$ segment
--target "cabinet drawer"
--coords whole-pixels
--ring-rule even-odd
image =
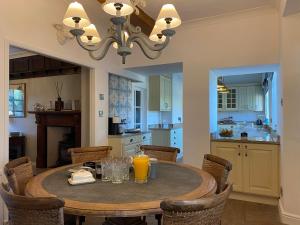
[[[135,135],[137,136],[132,136],[124,138],[123,138],[122,142],[124,145],[128,145],[137,143],[141,142],[141,135]]]
[[[123,155],[126,156],[132,156],[136,154],[139,149],[139,144],[132,144],[130,145],[124,146],[123,149]]]
[[[142,139],[142,142],[148,141],[152,139],[152,137],[151,133],[146,133],[142,135],[141,139],[142,137],[141,141]]]

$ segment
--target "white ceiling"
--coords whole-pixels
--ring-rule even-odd
[[[240,75],[226,76],[223,78],[226,85],[244,84],[261,84],[263,80],[263,75],[264,77],[265,73],[260,73],[256,74],[250,74]]]
[[[126,69],[132,72],[138,73],[138,74],[147,76],[156,75],[168,74],[181,73],[183,72],[183,67],[182,63],[174,63],[170,64],[165,64],[149,66],[140,67],[128,68]]]
[[[160,9],[163,4],[171,3],[174,4],[181,17],[183,21],[193,20],[201,18],[210,17],[234,12],[244,10],[251,9],[264,6],[276,6],[277,0],[147,0],[147,5],[145,9],[146,12],[155,19],[156,19],[159,13]]]

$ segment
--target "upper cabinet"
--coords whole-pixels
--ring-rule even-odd
[[[152,111],[172,111],[172,82],[171,78],[164,76],[150,76],[149,79],[149,110]]]
[[[262,88],[259,86],[241,86],[243,87],[238,87],[230,88],[230,92],[226,94],[224,94],[218,93],[218,110],[221,111],[255,111],[260,112],[264,110],[264,97]]]

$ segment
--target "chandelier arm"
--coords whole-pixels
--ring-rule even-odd
[[[148,53],[145,48],[146,48],[144,42],[143,42],[139,39],[134,40],[133,42],[137,43],[140,48],[146,57],[153,60],[154,59],[155,59],[159,58],[162,52],[160,51],[151,51],[153,52],[157,55],[154,55],[154,56]]]
[[[96,56],[94,53],[98,50],[93,51],[89,51],[89,53],[90,57],[94,59],[95,60],[102,60],[106,55],[110,47],[115,41],[116,40],[112,38],[110,39],[107,41],[106,41],[105,45],[101,45],[104,46],[100,54]]]
[[[96,51],[103,47],[104,46],[108,40],[114,40],[114,42],[117,41],[115,37],[113,36],[109,36],[105,38],[100,42],[97,45],[93,46],[86,46],[84,42],[83,43],[80,37],[81,36],[76,36],[76,39],[78,43],[84,50],[91,51]]]
[[[141,34],[133,34],[129,39],[128,37],[127,43],[136,42],[134,41],[138,40],[142,41],[145,46],[152,51],[161,51],[167,47],[170,41],[170,37],[166,37],[166,39],[163,43],[159,44],[156,43],[151,41],[151,43],[149,40],[147,36],[143,34],[139,33]],[[154,45],[152,44],[155,43]]]

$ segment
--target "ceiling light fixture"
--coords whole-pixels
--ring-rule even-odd
[[[224,84],[224,80],[223,77],[218,77],[217,84],[217,89],[218,93],[224,93],[222,94],[229,93],[229,88]]]
[[[125,65],[126,57],[132,53],[133,42],[139,46],[146,57],[150,59],[156,59],[160,56],[162,51],[167,47],[170,41],[171,37],[175,35],[175,28],[181,25],[181,20],[173,4],[166,4],[162,6],[154,27],[149,37],[142,33],[140,27],[135,27],[130,24],[130,15],[134,12],[138,13],[138,7],[145,7],[145,0],[107,0],[103,5],[103,10],[114,17],[111,18],[112,25],[108,32],[108,36],[101,40],[100,36],[95,26],[90,21],[83,7],[80,3],[76,2],[71,3],[68,8],[63,20],[63,23],[70,28],[70,32],[76,39],[78,43],[83,49],[87,50],[92,58],[96,60],[102,60],[106,55],[111,45],[112,46],[117,49],[117,53],[122,57],[122,63]]]

